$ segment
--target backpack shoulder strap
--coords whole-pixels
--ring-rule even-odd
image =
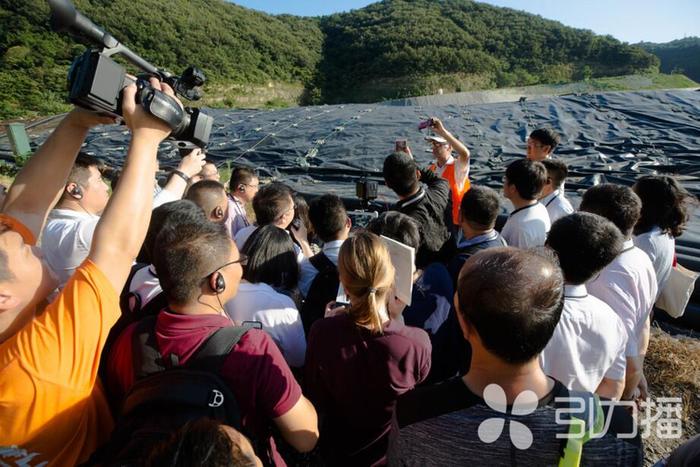
[[[187,368],[211,372],[217,374],[233,348],[250,328],[242,326],[227,326],[216,331],[202,344],[199,347],[186,365]]]
[[[323,272],[328,269],[334,270],[338,268],[336,266],[322,251],[308,259],[311,263],[319,272]]]
[[[158,348],[155,335],[155,331],[157,316],[148,316],[137,322],[132,338],[132,351],[135,375],[136,380],[140,379],[146,376],[165,370],[166,366],[163,363],[163,358]]]

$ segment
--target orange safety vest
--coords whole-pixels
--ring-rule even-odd
[[[453,223],[458,226],[459,222],[459,215],[461,202],[463,195],[470,189],[471,185],[468,175],[465,180],[463,186],[459,187],[456,180],[455,173],[455,168],[456,160],[455,162],[444,167],[442,178],[448,181],[451,190]],[[429,170],[437,173],[438,166],[434,163],[430,165]]]

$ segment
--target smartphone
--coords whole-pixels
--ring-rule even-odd
[[[433,126],[433,119],[431,118],[420,122],[419,126],[418,127],[419,130],[422,130],[430,127]]]
[[[395,141],[395,151],[398,152],[406,152],[407,150],[407,140],[405,139],[399,139]]]

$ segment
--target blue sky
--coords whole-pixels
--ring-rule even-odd
[[[609,34],[623,41],[633,43],[641,41],[664,42],[689,36],[700,36],[700,0],[585,0],[581,1],[561,0],[487,0],[486,3],[523,10],[559,21],[566,25],[579,28],[589,29],[600,34]],[[363,0],[234,0],[233,3],[274,14],[283,13],[310,16],[324,15],[363,7],[374,2]]]

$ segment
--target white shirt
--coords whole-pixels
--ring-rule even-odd
[[[245,244],[248,239],[259,226],[254,225],[250,225],[238,231],[234,238],[234,241],[238,248],[241,252]],[[303,252],[299,246],[295,243],[293,243],[294,250],[296,255],[297,263],[301,264],[306,257],[304,256]],[[291,235],[288,231],[284,230],[289,234]]]
[[[147,305],[150,301],[162,292],[162,288],[161,287],[153,265],[149,265],[138,270],[133,276],[130,284],[129,285],[129,292],[139,296],[140,302],[142,308]]]
[[[546,238],[551,226],[549,215],[546,208],[540,202],[516,210],[511,213],[502,230],[501,235],[506,241],[509,246],[521,248],[530,248],[544,245]]]
[[[616,380],[624,380],[626,363],[625,354],[627,335],[622,321],[608,305],[588,293],[585,285],[565,285],[565,301],[561,317],[552,337],[540,356],[540,363],[545,373],[562,382],[567,388],[579,391],[595,392],[604,377]]]
[[[253,284],[243,280],[239,286],[236,296],[224,305],[227,315],[234,321],[240,324],[244,321],[256,321],[262,323],[264,331],[268,333],[277,344],[289,365],[293,367],[301,367],[304,363],[306,347],[306,340],[302,322],[298,311],[291,298],[274,290],[270,285],[263,283]]]
[[[670,235],[662,232],[657,225],[648,232],[639,235],[633,238],[635,246],[645,252],[649,257],[653,265],[656,275],[658,288],[657,297],[666,285],[672,269],[673,265],[675,250],[675,239]]]
[[[312,283],[319,271],[315,268],[308,258],[305,257],[300,264],[300,271],[299,290],[305,298],[307,294]],[[345,240],[336,240],[324,244],[322,250],[322,251],[333,264],[337,266],[339,250]]]
[[[634,357],[639,355],[639,339],[657,295],[656,275],[650,259],[645,253],[634,245],[632,240],[627,240],[624,244],[624,251],[608,265],[598,276],[588,283],[588,290],[590,294],[607,303],[622,320],[628,335],[626,357]]]
[[[560,218],[573,213],[574,210],[571,204],[560,189],[557,189],[539,201],[546,207],[552,224]]]
[[[158,187],[159,189],[154,193],[153,204],[153,209],[154,209],[166,203],[176,201],[181,199],[181,196],[178,196],[169,191],[169,190]]]
[[[41,246],[47,262],[51,269],[56,273],[59,280],[59,287],[63,287],[72,275],[76,268],[81,265],[89,253],[94,232],[100,217],[84,212],[67,209],[53,209],[48,216],[47,223],[42,233],[41,240]]]

